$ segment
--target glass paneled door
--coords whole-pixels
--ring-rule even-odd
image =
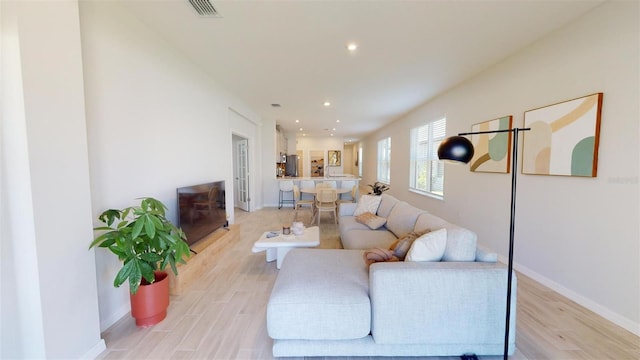
[[[237,156],[236,163],[236,187],[238,196],[237,197],[237,207],[245,211],[249,211],[249,203],[250,199],[249,194],[249,180],[248,157],[248,139],[242,139],[237,142],[237,147],[236,152]]]

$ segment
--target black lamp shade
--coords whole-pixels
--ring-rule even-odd
[[[440,145],[438,149],[438,156],[440,160],[451,161],[456,162],[469,163],[473,157],[474,153],[474,148],[471,142],[466,138],[462,136],[453,136],[444,140]]]

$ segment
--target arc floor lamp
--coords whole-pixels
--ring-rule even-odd
[[[438,156],[440,160],[462,163],[469,163],[473,157],[474,153],[473,143],[463,136],[470,135],[500,133],[509,132],[513,134],[511,143],[512,151],[512,162],[511,171],[512,175],[511,184],[511,202],[510,219],[509,242],[508,275],[505,328],[504,343],[504,352],[503,359],[508,359],[510,317],[511,307],[512,276],[513,270],[513,256],[515,221],[516,189],[517,177],[517,166],[518,138],[520,132],[530,130],[530,128],[511,128],[513,129],[459,133],[458,136],[453,136],[446,139],[441,143],[438,149]]]

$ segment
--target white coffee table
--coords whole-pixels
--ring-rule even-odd
[[[316,226],[305,228],[304,233],[300,235],[282,235],[280,230],[278,231],[279,235],[269,238],[266,236],[272,232],[265,232],[254,244],[252,251],[255,253],[263,251],[266,251],[266,261],[269,262],[276,260],[276,268],[280,270],[282,262],[286,255],[291,249],[299,247],[314,247],[320,245],[319,236],[319,228]]]

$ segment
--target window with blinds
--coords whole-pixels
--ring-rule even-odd
[[[415,191],[429,194],[441,198],[444,196],[443,186],[444,182],[444,164],[438,159],[437,150],[441,142],[444,140],[446,132],[446,117],[421,126],[411,129],[411,155],[410,178],[410,189]]]
[[[391,138],[390,137],[383,139],[378,142],[377,161],[377,181],[385,183],[390,185],[390,166],[391,144]]]
[[[362,147],[359,147],[358,152],[358,157],[356,162],[357,162],[356,166],[358,167],[358,176],[361,177],[363,176],[363,171],[362,173],[363,165],[362,167],[363,161],[363,151]]]

